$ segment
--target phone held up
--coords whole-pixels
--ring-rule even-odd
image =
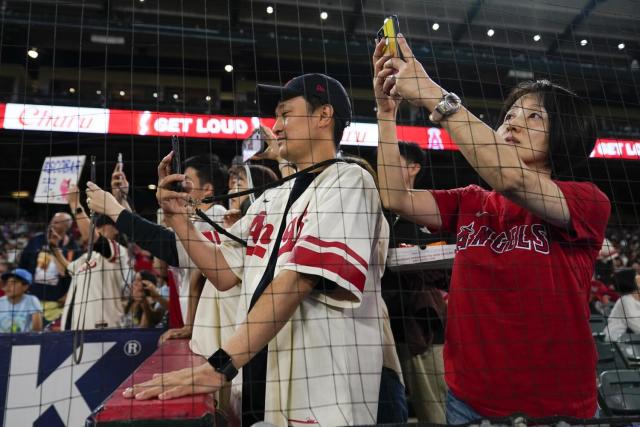
[[[404,61],[404,57],[401,50],[399,48],[397,41],[397,36],[400,32],[398,19],[397,15],[391,15],[385,19],[382,26],[377,33],[376,40],[377,41],[384,39],[385,41],[385,46],[384,55],[389,55],[398,57]]]
[[[182,167],[180,147],[180,143],[179,139],[177,135],[173,135],[171,143],[172,143],[172,149],[171,174],[182,174]],[[170,185],[169,189],[176,192],[183,192],[183,187],[182,182],[175,182]]]

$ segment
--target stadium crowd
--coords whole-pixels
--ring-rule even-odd
[[[639,333],[640,228],[604,227],[610,210],[609,200],[590,183],[554,180],[572,160],[549,141],[549,133],[560,138],[550,108],[571,109],[564,124],[579,135],[588,125],[569,123],[588,111],[573,93],[544,80],[517,87],[506,102],[505,122],[493,132],[428,77],[413,57],[411,67],[383,54],[378,44],[374,80],[380,138],[376,170],[360,157],[336,156],[335,147],[352,111],[341,84],[323,75],[306,75],[291,81],[284,88],[262,87],[264,101],[270,93],[278,117],[274,129],[260,128],[268,148],[248,163],[226,165],[214,154],[186,158],[181,175],[171,174],[171,153],[159,163],[159,216],[154,223],[135,213],[128,202],[129,182],[121,164],[113,170],[109,193],[89,182],[86,201],[75,186],[67,193],[68,208],[55,213],[46,226],[7,221],[2,228],[1,278],[5,295],[0,300],[0,331],[6,333],[134,327],[167,328],[161,339],[191,338],[191,349],[209,360],[200,367],[170,374],[127,390],[126,397],[167,399],[195,392],[220,392],[220,404],[226,408],[234,398],[223,395],[222,382],[232,380],[242,366],[242,386],[231,393],[241,393],[243,424],[266,419],[281,426],[314,416],[318,424],[407,422],[407,397],[417,418],[422,422],[463,424],[480,416],[503,416],[518,408],[534,415],[569,415],[587,418],[596,415],[595,374],[591,365],[595,350],[584,314],[585,303],[580,279],[595,261],[583,254],[600,247],[589,294],[591,312],[609,317],[608,340],[615,340],[629,330]],[[494,191],[474,186],[451,190],[418,191],[414,184],[427,167],[425,154],[418,146],[397,141],[395,118],[400,97],[428,108],[460,144],[462,153]],[[393,271],[383,268],[389,249],[455,243],[457,251],[453,277],[448,269]],[[315,143],[283,150],[279,141],[285,127],[289,145],[305,139],[305,108],[312,114]],[[549,354],[546,338],[565,333],[579,350],[567,361],[572,348]],[[324,161],[325,170],[302,173],[283,191],[264,187]],[[550,373],[563,376],[557,396],[531,395],[553,383]],[[447,95],[450,108],[416,96],[418,90]],[[574,286],[562,291],[553,288],[555,268]],[[474,141],[494,140],[495,135],[514,144],[493,143],[488,151],[474,146]],[[497,158],[520,172],[491,171]],[[535,122],[533,135],[519,132],[519,122]],[[332,334],[338,334],[345,351],[335,351]],[[527,138],[534,149],[511,150]],[[281,203],[282,212],[260,208],[268,203]],[[337,269],[334,258],[340,250],[348,254]],[[513,378],[496,374],[511,363]],[[483,370],[486,356],[501,366]],[[516,274],[522,282],[518,293],[510,287]],[[417,89],[407,82],[421,79],[429,83]],[[369,345],[369,354],[361,355],[356,345]],[[287,404],[271,397],[290,393]],[[301,215],[286,223],[288,209]],[[529,174],[522,184],[505,185]],[[323,360],[315,366],[305,366],[310,359]],[[549,328],[527,324],[537,319]],[[489,381],[495,396],[484,393]],[[376,417],[366,404],[375,401]],[[532,343],[519,343],[526,332]],[[523,306],[521,291],[531,298]],[[444,118],[466,115],[458,122]],[[401,77],[422,72],[418,79]],[[178,384],[167,390],[161,382]],[[549,261],[550,250],[560,256]],[[350,407],[346,416],[339,406]],[[411,52],[402,38],[404,52]]]

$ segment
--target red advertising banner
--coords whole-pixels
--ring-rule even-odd
[[[272,127],[274,119],[260,119],[256,117],[240,117],[215,115],[91,108],[9,103],[0,105],[0,128],[29,131],[72,132],[153,136],[167,136],[176,135],[192,138],[242,140],[248,137],[260,123]],[[434,127],[398,126],[398,139],[415,143],[426,150],[457,150],[455,143],[444,129]],[[640,140],[598,139],[590,157],[640,160]],[[377,124],[354,122],[345,130],[341,144],[347,145],[376,147],[378,141]]]

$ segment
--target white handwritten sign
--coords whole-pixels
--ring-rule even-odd
[[[86,156],[82,155],[76,156],[62,156],[46,157],[44,161],[34,199],[34,203],[61,204],[68,204],[65,197],[71,185],[77,184],[85,162]]]

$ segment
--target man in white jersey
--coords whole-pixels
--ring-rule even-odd
[[[170,154],[159,165],[160,185],[159,200],[169,223],[181,240],[189,239],[188,251],[191,258],[218,289],[224,291],[242,283],[238,325],[236,331],[203,365],[163,375],[125,391],[125,397],[169,399],[189,394],[213,392],[234,378],[241,367],[244,373],[234,379],[233,400],[245,426],[261,419],[280,426],[307,424],[335,425],[375,423],[383,355],[382,303],[379,284],[386,256],[388,229],[373,178],[359,166],[345,163],[331,163],[264,193],[250,208],[246,216],[228,231],[246,241],[246,247],[222,235],[220,245],[214,245],[186,219],[188,194],[166,190],[169,183],[185,180],[183,175],[169,175]],[[341,83],[323,74],[310,74],[293,79],[283,87],[259,86],[260,107],[275,109],[277,117],[273,130],[278,140],[281,156],[302,169],[336,158],[336,147],[351,116],[351,104]],[[108,212],[116,218],[120,211]]]

